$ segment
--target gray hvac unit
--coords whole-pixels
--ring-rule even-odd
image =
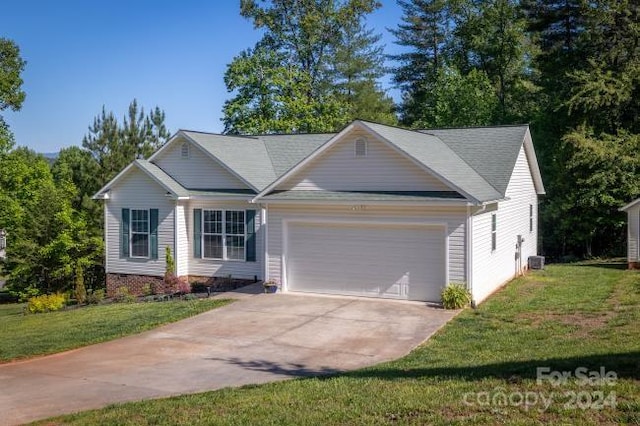
[[[535,270],[540,270],[544,269],[544,264],[545,259],[544,256],[530,256],[528,259],[529,267],[530,269]]]

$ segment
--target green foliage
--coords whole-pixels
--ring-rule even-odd
[[[89,128],[89,133],[83,138],[82,145],[85,150],[90,153],[97,163],[98,167],[98,188],[105,184],[127,165],[139,156],[146,157],[167,141],[170,135],[164,124],[165,114],[157,106],[146,116],[143,108],[139,108],[135,98],[129,106],[128,112],[121,125],[112,112],[107,112],[104,106],[99,116],[95,117],[93,124]]]
[[[442,303],[445,309],[459,309],[463,308],[467,306],[471,303],[471,296],[468,290],[465,285],[459,284],[449,284],[442,290],[441,295]]]
[[[253,21],[255,27],[264,31],[263,37],[254,48],[240,53],[229,65],[225,74],[225,84],[234,97],[226,101],[223,109],[225,132],[236,134],[319,132],[334,131],[343,126],[358,113],[361,117],[388,122],[394,122],[392,102],[376,84],[376,79],[382,71],[382,58],[380,49],[371,45],[378,43],[379,37],[366,30],[362,24],[364,16],[380,6],[375,0],[328,1],[304,0],[292,4],[285,0],[275,0],[262,3],[252,0],[242,0],[241,15]]]
[[[104,299],[105,297],[105,290],[103,289],[90,290],[87,293],[86,300],[87,304],[94,305],[100,304]]]
[[[449,127],[490,124],[498,104],[492,85],[485,72],[473,69],[466,75],[462,75],[456,68],[444,67],[439,70],[434,89],[431,93],[432,99],[432,108],[425,107],[416,118],[412,126],[421,128],[438,127]]]
[[[29,299],[27,305],[27,313],[40,313],[51,312],[59,310],[63,308],[65,304],[65,295],[58,293],[54,294],[36,296]]]
[[[115,294],[112,298],[114,302],[119,303],[132,303],[136,301],[136,296],[131,294],[128,288],[124,286],[122,286],[117,288]]]
[[[171,252],[171,248],[168,246],[166,246],[165,251],[165,260],[166,268],[165,275],[175,273],[175,262]]]
[[[533,81],[534,70],[531,66],[531,59],[535,54],[536,49],[526,31],[526,19],[514,0],[495,0],[480,2],[465,0],[456,1],[436,0],[408,0],[399,2],[404,12],[401,24],[391,32],[397,37],[396,43],[405,48],[402,53],[390,56],[399,63],[394,70],[394,80],[403,92],[403,101],[400,108],[404,124],[414,127],[451,120],[455,123],[443,123],[438,125],[457,126],[484,124],[504,124],[527,121],[536,110],[538,89]],[[472,112],[474,100],[478,100],[480,110],[476,113]],[[461,115],[454,114],[462,106]]]
[[[145,283],[142,287],[141,292],[143,296],[149,296],[154,294],[153,288],[152,284],[148,283]]]
[[[87,293],[84,282],[84,275],[82,266],[78,265],[77,264],[75,272],[75,296],[78,304],[85,304],[87,297]]]

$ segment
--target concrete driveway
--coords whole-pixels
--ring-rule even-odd
[[[260,287],[254,286],[221,295],[239,299],[230,305],[141,334],[33,360],[0,365],[0,425],[17,424],[55,415],[105,406],[111,403],[169,396],[223,388],[354,369],[397,358],[404,355],[421,343],[453,317],[456,313],[415,303],[337,297],[285,294],[260,294]]]

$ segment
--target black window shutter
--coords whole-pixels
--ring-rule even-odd
[[[202,243],[201,245],[202,237],[201,239],[202,233],[202,209],[194,209],[193,214],[194,212],[194,223],[193,252],[195,258],[202,258]]]
[[[158,209],[150,209],[150,259],[158,259]]]
[[[121,252],[121,257],[126,258],[130,256],[129,249],[129,245],[130,235],[129,237],[130,229],[130,210],[123,207],[121,215],[121,236],[120,240]]]
[[[255,222],[256,210],[247,210],[245,215],[246,225],[246,233],[247,237],[246,242],[246,261],[255,262],[256,260],[256,243],[255,226]]]

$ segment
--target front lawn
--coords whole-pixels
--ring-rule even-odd
[[[640,273],[621,270],[614,265],[583,264],[579,265],[554,265],[513,282],[477,309],[463,312],[426,343],[402,359],[361,370],[331,377],[295,380],[156,400],[114,405],[101,409],[47,420],[43,424],[91,424],[128,425],[177,424],[189,425],[230,424],[317,424],[328,425],[361,424],[599,424],[640,423]],[[575,376],[577,367],[579,373],[592,374],[592,381],[572,377],[565,381],[559,378],[563,371]],[[537,368],[558,380],[536,380]],[[610,383],[597,382],[593,373],[604,373]]]
[[[23,315],[23,304],[0,305],[0,362],[41,355],[54,353],[109,340],[145,331],[163,324],[180,320],[227,304],[231,300],[201,299],[202,300],[98,305],[50,313]]]

